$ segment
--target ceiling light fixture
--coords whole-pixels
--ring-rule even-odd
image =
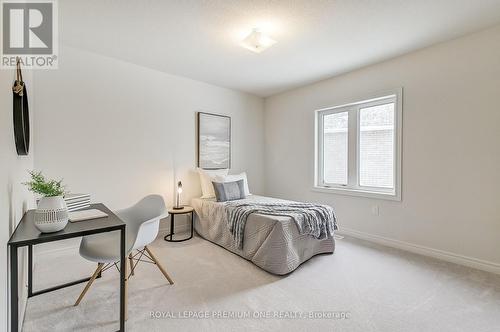
[[[254,28],[250,34],[241,41],[241,46],[254,52],[259,53],[270,47],[277,42],[271,38],[258,29]]]

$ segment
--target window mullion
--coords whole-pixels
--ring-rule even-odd
[[[357,108],[349,109],[348,117],[348,186],[352,188],[357,187],[358,179],[358,162],[357,158],[358,152],[357,153],[358,135],[358,115]]]
[[[318,176],[317,181],[323,186],[325,182],[324,177],[324,157],[325,159],[324,152],[324,118],[323,120],[324,115],[319,113],[317,121],[318,120],[317,126],[318,130],[317,135],[318,135],[317,139],[318,141],[317,152],[319,157],[319,161],[317,167],[317,178]]]

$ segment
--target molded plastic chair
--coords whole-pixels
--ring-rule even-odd
[[[154,241],[158,234],[160,219],[167,217],[168,215],[163,199],[160,195],[148,195],[132,207],[114,212],[116,215],[126,223],[126,255],[128,255],[130,266],[130,275],[126,274],[126,282],[129,277],[134,274],[134,270],[138,262],[146,258],[157,266],[170,284],[174,284],[172,280],[155,256],[147,246]],[[102,272],[114,266],[118,268],[117,262],[120,260],[120,250],[119,248],[120,236],[119,232],[110,232],[83,237],[80,246],[80,255],[86,259],[98,263],[98,267],[93,274],[77,300],[75,306],[79,304],[94,281]],[[134,250],[138,251],[134,254]]]

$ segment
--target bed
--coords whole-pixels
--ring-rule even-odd
[[[322,240],[316,239],[309,235],[300,235],[296,224],[291,217],[266,215],[255,213],[249,215],[244,229],[243,242],[242,248],[237,245],[227,225],[227,212],[225,202],[218,202],[213,198],[196,198],[191,201],[196,213],[194,225],[197,233],[205,239],[215,243],[240,256],[252,262],[261,268],[273,274],[282,275],[294,271],[298,266],[312,257],[319,254],[333,253],[335,249],[335,241],[332,236]],[[251,195],[239,201],[243,202],[272,203],[292,203],[289,201],[256,195]]]

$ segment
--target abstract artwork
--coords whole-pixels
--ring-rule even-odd
[[[231,118],[227,116],[200,112],[198,112],[198,167],[205,169],[223,169],[230,168],[231,158]]]

